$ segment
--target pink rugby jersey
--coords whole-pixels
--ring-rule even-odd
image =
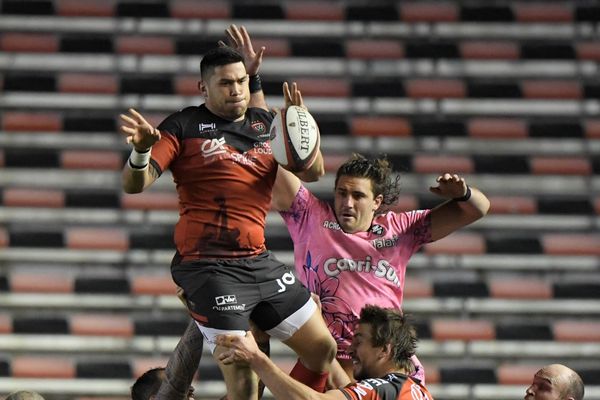
[[[424,244],[430,241],[431,235],[429,210],[419,210],[399,213],[391,212],[375,216],[370,231],[351,234],[344,233],[338,224],[332,207],[327,203],[318,199],[303,186],[301,186],[289,211],[280,213],[284,219],[294,243],[295,265],[297,276],[312,292],[318,294],[322,303],[323,315],[331,332],[338,344],[338,357],[349,358],[347,351],[352,339],[352,333],[362,307],[367,303],[383,307],[401,308],[406,267],[411,256]]]

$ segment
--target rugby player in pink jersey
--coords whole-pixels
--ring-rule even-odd
[[[399,176],[394,176],[390,163],[385,157],[370,160],[356,153],[338,169],[336,176],[334,202],[333,206],[310,193],[294,175],[280,168],[277,177],[288,184],[280,186],[273,205],[280,212],[286,223],[294,244],[295,266],[298,277],[308,288],[320,298],[323,316],[338,345],[337,358],[348,376],[352,378],[352,360],[348,350],[351,345],[354,327],[365,304],[401,309],[402,305],[406,268],[410,258],[424,244],[438,240],[486,215],[491,204],[485,195],[476,188],[468,186],[463,177],[444,172],[428,190],[445,200],[433,209],[396,212],[388,210],[399,197]],[[413,359],[416,367],[414,377],[424,380],[423,369],[417,359]],[[345,384],[343,375],[337,374],[333,381],[334,386]]]

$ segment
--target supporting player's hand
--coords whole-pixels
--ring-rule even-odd
[[[456,174],[445,173],[437,178],[436,181],[439,184],[436,186],[429,187],[429,191],[441,197],[451,199],[455,198],[459,198],[465,195],[467,191],[467,185],[464,179]]]
[[[143,151],[147,150],[159,140],[161,136],[159,130],[155,128],[148,122],[145,119],[141,114],[134,109],[128,109],[128,115],[122,113],[120,117],[122,121],[121,130],[127,137],[127,143],[132,143],[136,150]]]
[[[234,363],[242,363],[247,364],[251,363],[254,358],[261,353],[251,332],[252,331],[248,331],[245,336],[235,335],[217,335],[216,340],[216,345],[229,348],[217,356],[223,364],[228,365]]]
[[[241,53],[244,57],[246,70],[249,76],[258,74],[262,60],[266,47],[262,46],[258,51],[254,50],[250,36],[248,32],[244,26],[237,27],[234,23],[226,29],[225,33],[227,37],[227,43],[220,41],[218,42],[219,46],[229,46]]]
[[[283,82],[283,91],[285,103],[286,108],[292,105],[300,106],[305,109],[307,109],[303,102],[302,94],[301,93],[296,82],[292,82],[291,87],[287,82]]]

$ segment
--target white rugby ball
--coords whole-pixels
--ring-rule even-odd
[[[305,170],[312,165],[318,153],[320,138],[318,125],[310,113],[304,108],[297,106],[291,106],[279,110],[272,122],[270,129],[270,144],[275,160],[286,169],[296,173]]]

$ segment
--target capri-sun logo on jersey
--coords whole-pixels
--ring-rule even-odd
[[[395,270],[391,264],[386,259],[381,259],[375,263],[373,263],[371,256],[366,256],[364,260],[357,260],[346,258],[329,258],[323,262],[323,270],[327,276],[334,277],[343,272],[368,273],[366,274],[372,273],[378,278],[386,280],[393,283],[395,286],[400,287],[400,282]]]

